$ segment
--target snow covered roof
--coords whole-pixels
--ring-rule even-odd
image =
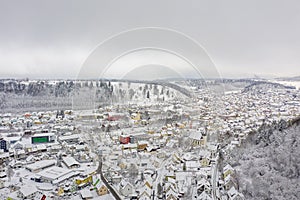
[[[59,139],[61,141],[69,140],[78,139],[80,138],[80,135],[78,134],[72,134],[74,135],[70,135],[60,136]]]
[[[210,151],[217,151],[218,147],[217,145],[213,144],[207,144],[207,149]]]
[[[23,196],[24,197],[28,197],[33,194],[37,192],[38,191],[36,187],[32,185],[27,185],[22,187],[21,187],[19,191]]]
[[[169,199],[167,198],[172,196],[176,198],[178,195],[174,190],[171,189],[167,191],[166,195],[167,199]]]
[[[204,150],[202,150],[199,152],[199,156],[201,157],[205,157],[203,158],[207,157],[206,158],[210,156],[211,154],[212,153],[207,150],[205,148]]]
[[[8,152],[4,153],[1,153],[0,155],[0,159],[7,158],[10,156]]]
[[[3,137],[3,139],[9,142],[19,141],[22,137],[23,136],[14,136],[12,137]]]
[[[198,180],[197,186],[199,187],[200,186],[205,186],[210,187],[211,185],[207,179],[203,178],[201,178],[199,182]]]
[[[56,134],[52,132],[48,133],[37,133],[32,136],[33,137],[40,137],[49,136],[53,136]]]
[[[178,172],[177,170],[176,175],[176,180],[179,181],[186,181],[186,180],[188,176],[192,176],[192,172]]]
[[[24,144],[22,142],[18,141],[16,142],[12,145],[12,148],[16,149],[17,148],[23,148],[24,146]]]
[[[81,192],[81,197],[84,199],[92,198],[93,196],[90,190],[88,189],[85,189],[81,190],[80,194]]]
[[[52,181],[53,184],[57,184],[69,179],[70,178],[78,175],[81,173],[78,171],[70,171],[70,172],[63,175]]]
[[[38,144],[40,145],[36,145],[36,148],[39,150],[43,150],[47,149],[46,145],[44,144]]]
[[[212,200],[212,199],[204,190],[198,197],[198,199],[205,200]]]
[[[58,179],[58,178],[71,172],[73,171],[71,170],[55,166],[54,166],[50,168],[49,168],[38,173],[37,175],[47,179],[49,180],[53,180]]]
[[[34,163],[27,165],[26,168],[27,169],[31,171],[35,171],[46,168],[47,167],[51,167],[49,166],[55,165],[56,161],[54,160],[41,160],[43,161],[38,161]]]
[[[69,167],[80,165],[79,162],[78,162],[72,157],[68,157],[70,156],[66,157],[62,157],[63,162],[68,166],[66,167],[68,167],[71,168]]]
[[[227,164],[223,169],[224,172],[229,170],[234,171],[234,170],[231,165]]]
[[[199,132],[192,132],[189,137],[194,140],[201,140],[202,134]]]
[[[244,195],[236,190],[234,187],[231,187],[229,191],[228,190],[228,195],[230,199],[236,199],[237,196],[240,196],[243,200],[244,196]]]
[[[200,167],[200,163],[197,161],[189,160],[191,161],[186,161],[186,167],[191,168],[199,168]]]
[[[184,154],[183,157],[184,160],[191,160],[195,157],[191,154],[193,153],[188,152]]]
[[[123,188],[127,186],[128,185],[131,187],[133,187],[132,184],[131,184],[123,179],[122,179],[120,183],[120,187]]]

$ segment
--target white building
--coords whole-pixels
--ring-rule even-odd
[[[37,175],[41,177],[41,179],[45,182],[49,182],[55,184],[57,184],[63,181],[80,174],[80,172],[67,169],[55,166],[54,166],[50,168],[49,168],[38,173]]]
[[[56,161],[54,160],[41,160],[43,161],[38,161],[34,163],[27,165],[25,168],[30,171],[36,173],[40,171],[55,165],[56,163]]]
[[[21,187],[18,193],[18,197],[24,199],[33,199],[38,191],[36,187],[32,185],[27,185],[22,187]]]
[[[78,163],[73,157],[66,156],[68,157],[62,157],[63,162],[69,169],[76,168],[80,167],[79,161]]]

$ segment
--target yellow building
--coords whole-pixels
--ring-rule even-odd
[[[88,176],[87,178],[83,179],[76,179],[75,182],[77,185],[85,184],[89,182],[92,182],[92,176]]]
[[[139,112],[137,113],[133,113],[131,116],[132,119],[138,121],[142,120],[141,119],[141,116]]]
[[[201,166],[206,167],[209,165],[209,159],[205,157],[205,159],[204,157],[201,161]]]
[[[223,175],[225,179],[228,175],[230,175],[234,174],[234,169],[230,166],[232,165],[227,164],[223,169]]]
[[[97,193],[100,197],[101,196],[108,194],[108,190],[106,186],[103,184],[97,189]]]

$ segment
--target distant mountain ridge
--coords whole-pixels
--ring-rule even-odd
[[[282,77],[276,78],[274,79],[279,80],[294,81],[300,81],[300,74],[299,76],[287,77]]]

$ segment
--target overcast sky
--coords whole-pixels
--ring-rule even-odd
[[[98,44],[113,35],[129,29],[141,27],[163,27],[179,31],[193,38],[204,47],[223,77],[250,77],[255,75],[286,76],[300,76],[300,0],[220,0],[216,1],[212,0],[205,1],[197,0],[193,1],[173,0],[136,0],[78,1],[72,0],[66,1],[60,0],[36,1],[30,0],[24,1],[0,0],[0,77],[58,78],[72,78],[76,77],[84,61]]]

